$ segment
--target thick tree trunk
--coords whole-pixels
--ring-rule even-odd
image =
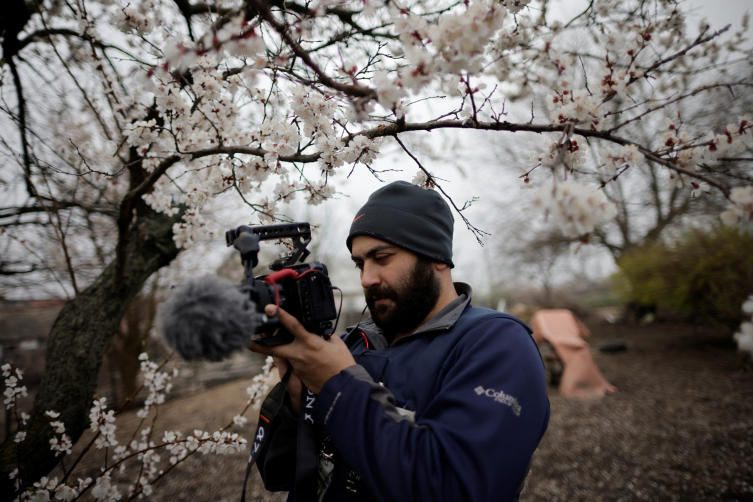
[[[39,391],[35,399],[29,424],[21,429],[27,431],[26,441],[15,443],[12,436],[0,447],[0,500],[12,500],[14,491],[8,474],[17,467],[27,487],[52,470],[60,459],[51,451],[49,440],[54,434],[43,414],[49,409],[60,413],[58,420],[64,422],[67,433],[75,444],[89,423],[88,416],[94,397],[100,367],[104,356],[126,310],[147,279],[156,271],[171,262],[179,252],[173,241],[172,225],[179,220],[179,216],[171,217],[149,211],[138,218],[129,233],[123,277],[117,278],[115,262],[109,264],[96,281],[65,306],[59,315],[51,331],[48,342],[45,371]]]

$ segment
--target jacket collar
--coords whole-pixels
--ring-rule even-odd
[[[471,286],[465,283],[457,282],[454,284],[458,297],[447,305],[413,333],[405,336],[397,340],[393,345],[398,345],[431,332],[448,330],[452,328],[459,318],[465,309],[470,303],[472,295],[472,290]],[[358,324],[359,331],[363,331],[375,346],[374,348],[378,350],[389,347],[389,345],[381,330],[375,324],[371,318],[368,319]],[[348,332],[352,331],[356,326],[346,328]]]

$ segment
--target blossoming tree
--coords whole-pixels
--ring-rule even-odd
[[[4,276],[54,279],[71,298],[50,333],[45,375],[21,443],[10,439],[2,446],[0,491],[7,493],[9,475],[19,464],[27,479],[39,479],[59,461],[50,445],[49,409],[58,413],[70,443],[85,430],[100,363],[125,308],[150,275],[195,242],[214,234],[204,210],[213,197],[237,197],[261,224],[284,218],[283,206],[299,194],[315,206],[337,194],[336,180],[355,169],[371,169],[385,142],[393,142],[416,163],[415,184],[443,190],[412,147],[409,137],[442,129],[541,134],[543,148],[533,165],[520,166],[523,182],[540,184],[534,204],[569,236],[586,239],[616,215],[616,208],[602,190],[648,160],[663,168],[667,178],[700,196],[714,189],[729,201],[721,220],[753,232],[753,184],[742,153],[753,143],[751,115],[731,116],[724,130],[703,130],[702,124],[688,124],[677,111],[715,92],[750,93],[751,81],[722,71],[737,60],[749,61],[741,31],[722,43],[719,36],[730,28],[703,27],[693,36],[678,0],[592,0],[572,19],[554,19],[548,0],[404,1],[298,1],[227,0],[199,4],[186,0],[38,0],[10,0],[3,19],[3,69],[1,146],[6,160],[2,168],[4,196],[0,214],[5,259],[0,264]],[[508,120],[507,102],[527,102],[545,97],[551,115],[518,122]],[[420,106],[421,99],[444,96],[445,110],[433,117]],[[630,137],[630,125],[638,121],[657,125],[650,139]],[[694,88],[678,94],[678,84],[693,74]],[[451,201],[470,231],[482,235]],[[584,153],[590,148],[598,153],[593,162]]]

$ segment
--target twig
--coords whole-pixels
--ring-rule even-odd
[[[340,91],[352,97],[371,98],[376,97],[376,92],[372,89],[356,84],[350,85],[339,82],[328,76],[312,59],[309,53],[293,40],[285,26],[279,23],[274,17],[266,2],[259,0],[251,0],[248,2],[254,5],[263,19],[276,30],[286,43],[293,51],[318,77],[320,82],[329,87]]]
[[[489,233],[479,229],[470,223],[470,222],[462,212],[463,210],[468,208],[470,204],[467,201],[462,209],[458,208],[451,197],[449,197],[439,184],[434,181],[434,178],[424,166],[420,162],[417,157],[412,154],[398,137],[396,133],[393,137],[402,148],[416,163],[421,170],[425,173],[429,180],[433,183],[451,204],[456,211],[460,216],[468,229],[472,232],[478,243],[482,246],[485,245],[480,237],[491,235]]]

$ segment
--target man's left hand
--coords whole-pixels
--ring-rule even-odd
[[[265,312],[272,317],[279,315],[281,325],[294,336],[294,341],[288,344],[271,347],[265,347],[255,343],[249,347],[252,351],[263,354],[286,359],[292,365],[294,373],[299,376],[304,385],[317,395],[329,379],[339,373],[344,369],[356,364],[354,359],[344,342],[337,336],[333,334],[327,342],[321,337],[307,331],[296,318],[274,305],[266,305]]]

